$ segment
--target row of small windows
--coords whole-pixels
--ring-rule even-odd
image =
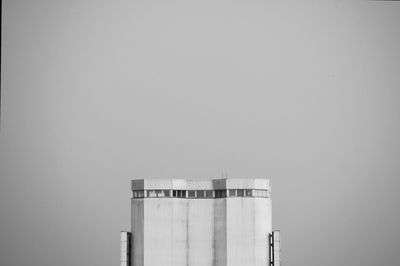
[[[259,197],[270,198],[270,191],[266,190],[252,189],[229,189],[227,190],[139,190],[133,191],[133,198],[146,198],[144,197],[153,198],[171,197],[176,198],[214,198],[237,197]]]

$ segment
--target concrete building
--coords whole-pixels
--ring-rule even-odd
[[[280,266],[280,235],[278,231],[272,232],[271,207],[271,190],[269,180],[265,179],[216,179],[208,181],[194,181],[178,179],[142,180],[132,180],[131,232],[121,232],[121,266],[261,266]]]

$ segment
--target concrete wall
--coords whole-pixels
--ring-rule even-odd
[[[188,252],[187,248],[188,242],[188,233],[187,235],[188,227],[187,220],[188,216],[187,211],[187,199],[177,199],[175,198],[170,200],[173,201],[172,216],[172,223],[170,228],[172,236],[171,240],[172,252],[172,262],[171,266],[187,266],[188,256]]]
[[[144,265],[172,265],[172,251],[171,240],[173,236],[172,232],[173,212],[174,204],[173,199],[165,198],[149,198],[144,200],[145,201],[144,220]]]
[[[213,261],[214,211],[214,199],[204,199],[200,200],[192,199],[160,198],[148,198],[146,199],[132,199],[132,208],[133,212],[140,214],[143,209],[143,215],[137,215],[133,216],[132,229],[135,235],[133,243],[133,266],[153,265],[178,266],[212,266]],[[143,234],[139,233],[143,229]]]
[[[214,242],[213,244],[214,228],[214,199],[187,199],[188,207],[188,253],[188,261],[190,266],[213,266],[213,250]]]
[[[131,204],[131,223],[132,241],[131,252],[132,258],[131,257],[132,265],[137,266],[144,266],[144,203],[145,199],[132,199]]]
[[[272,227],[271,198],[254,198],[254,228],[255,226],[254,235],[255,261],[255,266],[262,266],[269,265],[269,235],[272,231]]]
[[[254,198],[226,198],[226,215],[227,261],[227,265],[232,266],[255,265],[255,260],[254,256],[255,252],[254,247],[254,237],[255,233],[254,220]]]
[[[254,265],[255,266],[267,266],[269,261],[269,235],[272,231],[270,227],[271,223],[270,208],[270,199],[262,198],[239,198],[231,197],[226,199],[226,247],[227,265],[232,266]]]
[[[214,260],[213,266],[227,266],[227,230],[226,215],[227,211],[226,206],[226,198],[221,198],[219,199],[214,199],[214,237],[213,241],[214,247],[214,255],[213,262]]]
[[[271,220],[271,199],[263,197],[230,197],[205,199],[195,198],[183,198],[165,197],[161,198],[132,198],[132,266],[269,266],[269,235],[272,231]],[[185,184],[185,180],[164,181],[158,185],[156,181],[146,182],[132,182],[133,189],[178,189],[182,190],[191,189],[238,189],[245,188],[270,189],[268,181],[241,180],[238,182],[221,179],[213,183],[209,182],[201,183],[197,188],[195,183]]]

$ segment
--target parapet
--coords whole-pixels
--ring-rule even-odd
[[[132,180],[132,184],[133,198],[158,197],[196,198],[220,198],[232,196],[241,197],[270,197],[271,188],[269,179],[263,178],[252,178],[246,179],[222,178],[224,179],[200,180],[170,179],[140,179]]]
[[[269,179],[263,178],[222,178],[224,179],[200,180],[172,179],[135,179],[131,181],[132,187],[132,191],[138,190],[155,189],[168,189],[187,190],[206,189],[210,190],[231,189],[256,189],[271,190],[270,185]]]

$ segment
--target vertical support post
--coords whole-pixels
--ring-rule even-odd
[[[121,249],[120,266],[131,266],[131,243],[132,243],[131,239],[131,235],[133,235],[129,232],[123,231],[121,231]]]
[[[270,257],[270,261],[269,265],[272,266],[281,266],[281,241],[280,231],[273,231],[272,234],[269,234],[269,241]]]
[[[273,250],[274,250],[273,247],[273,234],[271,234],[273,233],[269,234],[269,246],[268,244],[269,250],[269,265],[272,266],[274,265]]]

